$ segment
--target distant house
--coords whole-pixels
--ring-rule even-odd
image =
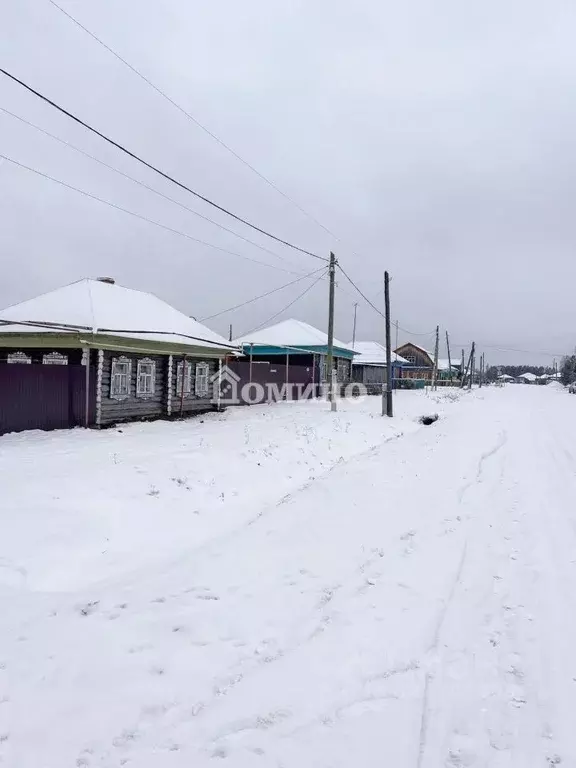
[[[252,381],[263,385],[274,384],[280,386],[284,384],[310,385],[316,394],[328,380],[327,360],[328,340],[326,333],[300,320],[289,319],[263,329],[244,335],[233,342],[243,350],[244,357],[233,363],[233,367],[241,376],[243,381]],[[333,368],[338,386],[344,386],[351,380],[351,362],[355,353],[351,346],[334,338],[333,345]]]
[[[411,342],[407,342],[396,349],[395,352],[400,355],[407,361],[403,368],[403,378],[405,378],[427,382],[432,380],[434,365],[434,353],[427,350]],[[460,372],[460,364],[453,361],[446,359],[438,359],[437,378],[438,381],[449,380],[456,380]]]
[[[213,406],[212,378],[218,370],[220,361],[237,350],[216,333],[151,294],[122,287],[109,278],[85,279],[0,311],[0,434],[25,429],[52,429],[83,425],[100,427],[127,420],[159,418],[210,410]]]
[[[387,371],[386,348],[377,342],[369,341],[357,341],[352,346],[356,353],[352,361],[352,380],[364,384],[370,394],[380,394],[386,381]],[[392,356],[392,379],[401,379],[403,366],[408,364],[406,360],[394,352]]]
[[[428,381],[432,379],[433,370],[434,364],[433,355],[423,348],[411,342],[407,342],[393,351],[407,361],[403,371],[404,378]]]
[[[497,380],[503,383],[508,383],[513,382],[515,381],[514,377],[511,376],[507,374],[503,374],[499,376]]]
[[[535,384],[539,382],[539,377],[531,372],[527,372],[520,375],[516,378],[520,383],[531,384]]]

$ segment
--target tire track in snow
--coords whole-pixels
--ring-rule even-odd
[[[461,584],[468,551],[468,539],[466,535],[458,566],[451,583],[448,595],[438,614],[438,618],[431,643],[425,654],[429,657],[428,665],[429,669],[425,671],[424,686],[422,697],[422,710],[420,726],[418,755],[417,760],[417,768],[421,768],[425,757],[429,723],[429,707],[430,689],[434,680],[434,671],[431,667],[436,666],[440,660],[436,659],[441,633],[457,590]],[[462,487],[458,493],[458,501],[461,505],[468,491],[482,482],[485,464],[488,460],[497,454],[506,445],[508,437],[505,429],[500,435],[496,444],[489,450],[481,454],[478,464],[476,478]]]

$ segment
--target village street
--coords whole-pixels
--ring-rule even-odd
[[[100,432],[25,433],[0,437],[0,765],[10,768],[199,768],[464,768],[576,768],[576,400],[557,386],[512,385],[460,393],[398,392],[395,420],[381,419],[377,396],[359,404],[345,403],[332,415],[324,402],[234,409],[184,422],[135,424]],[[417,417],[438,411],[440,420],[423,427]]]

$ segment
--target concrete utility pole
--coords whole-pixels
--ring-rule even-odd
[[[353,349],[355,346],[356,334],[357,314],[357,310],[358,304],[357,301],[354,305],[354,315],[353,328],[352,345]]]
[[[446,332],[446,336],[447,352],[448,356],[449,368],[450,384],[452,384],[453,378],[452,372],[451,357],[449,339],[449,335],[447,330]]]
[[[436,335],[435,346],[434,359],[432,379],[432,389],[435,390],[437,389],[438,363],[439,351],[439,325],[436,328]]]
[[[333,343],[334,335],[333,331],[334,325],[334,300],[335,278],[336,259],[334,253],[330,251],[329,274],[329,306],[328,329],[327,364],[327,371],[329,394],[329,398],[331,405],[331,411],[337,411],[336,399],[334,395],[333,378]]]
[[[392,364],[391,341],[390,301],[389,284],[389,274],[386,270],[384,274],[385,319],[386,353],[386,415],[393,418],[393,403],[392,380]],[[384,415],[384,398],[383,396],[382,409],[382,415]]]

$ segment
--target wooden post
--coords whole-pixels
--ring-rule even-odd
[[[233,327],[231,323],[229,326],[229,341],[232,341],[233,337]]]
[[[334,325],[334,303],[335,275],[336,259],[334,253],[330,251],[329,276],[329,304],[328,327],[327,364],[327,372],[329,391],[329,398],[331,405],[331,411],[337,411],[336,400],[334,394],[333,359],[333,343],[334,335],[333,331]]]
[[[384,277],[385,315],[386,355],[386,415],[393,418],[392,371],[391,335],[390,312],[389,273],[385,270]]]
[[[452,372],[451,357],[448,331],[446,331],[446,338],[447,350],[449,366],[449,371],[450,383],[452,386],[453,379]]]
[[[86,360],[85,381],[85,428],[88,428],[90,424],[90,348],[85,348],[84,352]]]
[[[439,349],[439,325],[436,328],[436,335],[434,356],[434,360],[432,378],[432,389],[435,390],[437,389],[438,363]]]
[[[217,405],[217,410],[220,411],[221,403],[221,391],[222,369],[222,359],[220,358],[219,360],[218,379]]]
[[[185,353],[183,356],[182,363],[181,389],[180,394],[180,417],[182,418],[183,414],[184,396],[185,380],[187,368],[187,361]]]
[[[316,359],[316,355],[317,354],[313,353],[312,358],[312,398],[314,398],[316,393],[315,392],[315,375]]]
[[[464,388],[468,374],[469,369],[471,364],[474,347],[474,341],[472,345],[472,346],[466,367],[466,371],[463,371],[461,382],[461,388]]]
[[[468,384],[468,388],[471,390],[472,388],[474,375],[475,355],[475,343],[473,340],[470,356],[470,375]]]

